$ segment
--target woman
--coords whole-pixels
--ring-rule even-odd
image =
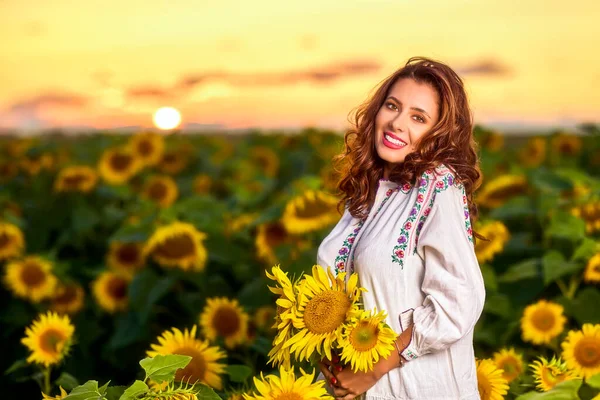
[[[441,62],[415,56],[381,84],[373,96],[357,111],[355,128],[345,135],[346,151],[339,157],[346,167],[339,184],[345,209],[342,218],[319,247],[317,261],[321,266],[329,266],[337,272],[358,272],[361,285],[368,290],[363,296],[365,309],[385,310],[388,315],[386,323],[399,334],[395,344],[396,350],[386,359],[381,359],[370,373],[353,373],[350,368],[324,359],[320,365],[322,376],[328,381],[330,393],[337,398],[349,400],[364,394],[366,399],[459,399],[464,400],[479,399],[473,344],[473,328],[481,314],[485,298],[484,284],[474,249],[474,236],[480,237],[470,229],[478,211],[472,200],[473,191],[480,185],[480,174],[472,128],[472,117],[462,80],[451,68]]]

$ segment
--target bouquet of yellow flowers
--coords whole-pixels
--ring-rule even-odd
[[[346,272],[334,276],[330,268],[325,269],[318,265],[312,266],[312,275],[304,274],[293,282],[277,264],[266,277],[276,282],[276,286],[268,288],[279,297],[276,301],[277,309],[274,326],[277,330],[269,356],[272,364],[290,368],[292,354],[297,361],[320,359],[324,357],[333,361],[333,354],[339,354],[342,362],[351,366],[353,371],[370,371],[380,358],[387,358],[394,349],[394,341],[398,335],[384,322],[387,314],[383,311],[373,312],[364,310],[360,301],[361,295],[366,289],[358,286],[358,275],[353,273],[346,284]]]

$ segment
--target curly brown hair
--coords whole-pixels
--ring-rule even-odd
[[[477,207],[473,200],[473,193],[481,184],[481,172],[479,167],[478,148],[473,135],[473,119],[462,79],[448,66],[441,62],[425,57],[411,57],[407,63],[380,83],[372,96],[355,110],[354,121],[350,120],[352,126],[344,135],[345,151],[334,158],[334,167],[341,176],[337,189],[342,198],[338,205],[338,210],[342,207],[347,206],[352,216],[361,219],[366,217],[373,204],[378,180],[382,179],[385,163],[378,155],[375,146],[376,135],[375,128],[376,117],[395,82],[400,79],[409,78],[414,80],[418,83],[430,85],[439,95],[439,120],[418,142],[415,150],[407,155],[403,162],[394,165],[389,174],[389,179],[400,184],[408,183],[414,185],[417,179],[426,171],[443,164],[452,170],[457,180],[464,185],[468,201],[472,225],[478,217]],[[474,232],[474,236],[482,238],[478,233]]]

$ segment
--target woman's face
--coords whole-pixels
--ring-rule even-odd
[[[404,78],[396,81],[390,89],[388,95],[378,113],[375,122],[375,132],[376,150],[380,158],[385,160],[384,177],[388,179],[388,174],[393,164],[403,162],[406,156],[415,150],[417,141],[423,136],[439,121],[439,97],[436,91],[429,84],[419,83],[410,78]]]

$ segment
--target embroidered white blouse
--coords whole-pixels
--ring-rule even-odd
[[[483,309],[485,294],[483,279],[475,253],[465,190],[446,166],[442,165],[424,173],[414,187],[383,179],[379,181],[375,201],[366,219],[360,220],[352,217],[347,208],[337,224],[318,247],[317,264],[330,267],[337,273],[343,271],[358,273],[360,284],[369,291],[363,294],[364,309],[386,310],[388,325],[398,333],[414,323],[411,341],[402,354],[407,361],[403,367],[392,370],[363,395],[362,399],[479,400],[473,345],[473,329]]]

